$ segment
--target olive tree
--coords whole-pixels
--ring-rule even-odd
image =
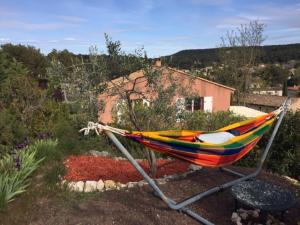
[[[231,85],[237,89],[235,93],[236,100],[239,104],[242,96],[242,95],[248,91],[251,83],[252,73],[254,72],[254,68],[257,64],[260,57],[262,53],[261,47],[260,47],[265,40],[264,32],[265,28],[265,24],[261,23],[258,21],[252,21],[247,24],[243,24],[239,27],[234,30],[227,31],[225,35],[221,39],[219,58],[221,65],[215,72],[216,80],[227,85]]]

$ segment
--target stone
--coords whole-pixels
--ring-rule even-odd
[[[196,171],[202,169],[202,166],[191,164],[190,163],[189,170]]]
[[[167,183],[165,179],[161,178],[160,178],[156,180],[159,185],[162,185]]]
[[[143,180],[140,181],[136,184],[140,187],[141,187],[147,184],[147,182]]]
[[[237,213],[235,212],[233,212],[231,217],[231,221],[235,223],[237,223],[241,221],[241,219]]]
[[[118,160],[126,160],[126,158],[120,157],[116,157],[113,159]]]
[[[260,210],[258,209],[256,209],[252,211],[252,217],[254,218],[258,218],[259,216]]]
[[[100,151],[102,152],[95,150],[90,150],[89,153],[94,156],[101,156],[105,157],[110,156],[110,153],[106,151]]]
[[[83,192],[84,188],[84,183],[83,181],[80,181],[76,182],[69,182],[68,184],[68,188],[72,191],[79,192]]]
[[[248,213],[244,212],[240,214],[240,217],[244,220],[246,220],[248,217]]]
[[[104,184],[103,180],[101,178],[97,183],[96,187],[98,191],[103,191],[105,185]]]
[[[84,192],[93,192],[97,191],[97,181],[86,181],[85,184]]]
[[[121,188],[125,188],[126,186],[127,185],[119,182],[116,184]]]
[[[133,188],[136,184],[137,186],[137,182],[128,182],[127,185],[128,188]]]
[[[268,219],[266,223],[266,225],[271,225],[272,224],[272,220],[270,219]]]
[[[104,185],[106,190],[111,190],[116,189],[116,185],[115,181],[111,180],[106,180],[105,182],[104,180]]]

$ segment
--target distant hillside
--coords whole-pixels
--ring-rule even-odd
[[[192,66],[203,67],[208,66],[213,64],[213,62],[218,62],[218,54],[219,48],[213,48],[209,49],[203,49],[183,50],[171,55],[163,57],[161,58],[169,65],[175,67],[184,68],[188,69]],[[263,54],[259,62],[266,63],[282,63],[286,62],[290,60],[300,60],[300,43],[296,43],[298,44],[277,45],[262,46]]]

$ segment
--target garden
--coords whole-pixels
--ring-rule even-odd
[[[123,111],[122,115],[115,114],[115,122],[113,126],[130,130],[190,129],[212,131],[238,121],[246,119],[234,115],[230,112],[219,112],[213,113],[198,111],[191,113],[182,112],[178,123],[178,110],[170,103],[176,87],[171,85],[167,90],[162,87],[158,74],[149,69],[151,62],[139,52],[133,55],[122,53],[120,42],[114,42],[106,35],[108,54],[104,56],[97,53],[97,49],[92,49],[89,56],[79,57],[67,51],[54,51],[46,57],[33,47],[6,45],[0,49],[0,181],[0,224],[180,224],[198,224],[186,215],[168,209],[155,195],[147,184],[106,136],[93,134],[84,137],[79,131],[89,121],[97,121],[98,108],[97,95],[106,88],[107,81],[123,74],[129,74],[139,69],[144,69],[149,83],[158,93],[157,99],[147,108],[140,104],[133,108],[130,101],[121,106]],[[192,166],[188,163],[173,159],[160,153],[150,154],[144,147],[121,137],[122,142],[145,170],[154,177],[156,181],[167,194],[179,199],[200,190],[204,190],[232,179],[232,177],[218,170]],[[299,195],[300,163],[300,111],[287,113],[276,137],[259,179],[265,180],[283,186],[297,195],[298,205],[287,212],[285,224],[297,224],[300,220]],[[208,198],[205,202],[194,204],[193,209],[217,224],[231,224],[234,207],[234,200],[229,191],[224,191]],[[238,171],[248,173],[255,167],[270,136],[269,131],[251,152],[232,167]],[[242,212],[237,212],[242,221],[258,223],[255,213],[249,211],[245,217],[241,216]],[[115,90],[117,94],[125,100],[131,95],[136,93],[132,90],[120,93]],[[272,217],[270,224],[280,224],[280,221]],[[156,161],[156,171],[153,171],[152,162]]]

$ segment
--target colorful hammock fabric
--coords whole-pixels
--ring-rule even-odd
[[[213,132],[209,132],[186,130],[171,130],[163,131],[143,132],[139,131],[125,132],[124,136],[142,144],[152,149],[161,153],[165,153],[180,159],[188,161],[194,164],[209,167],[219,167],[231,164],[237,161],[253,149],[256,144],[261,138],[265,132],[269,130],[276,118],[276,113],[271,113],[248,120],[232,124]],[[201,134],[217,134],[223,132],[229,132],[233,137],[223,143],[216,144],[208,142],[200,142],[197,137],[201,138]]]

